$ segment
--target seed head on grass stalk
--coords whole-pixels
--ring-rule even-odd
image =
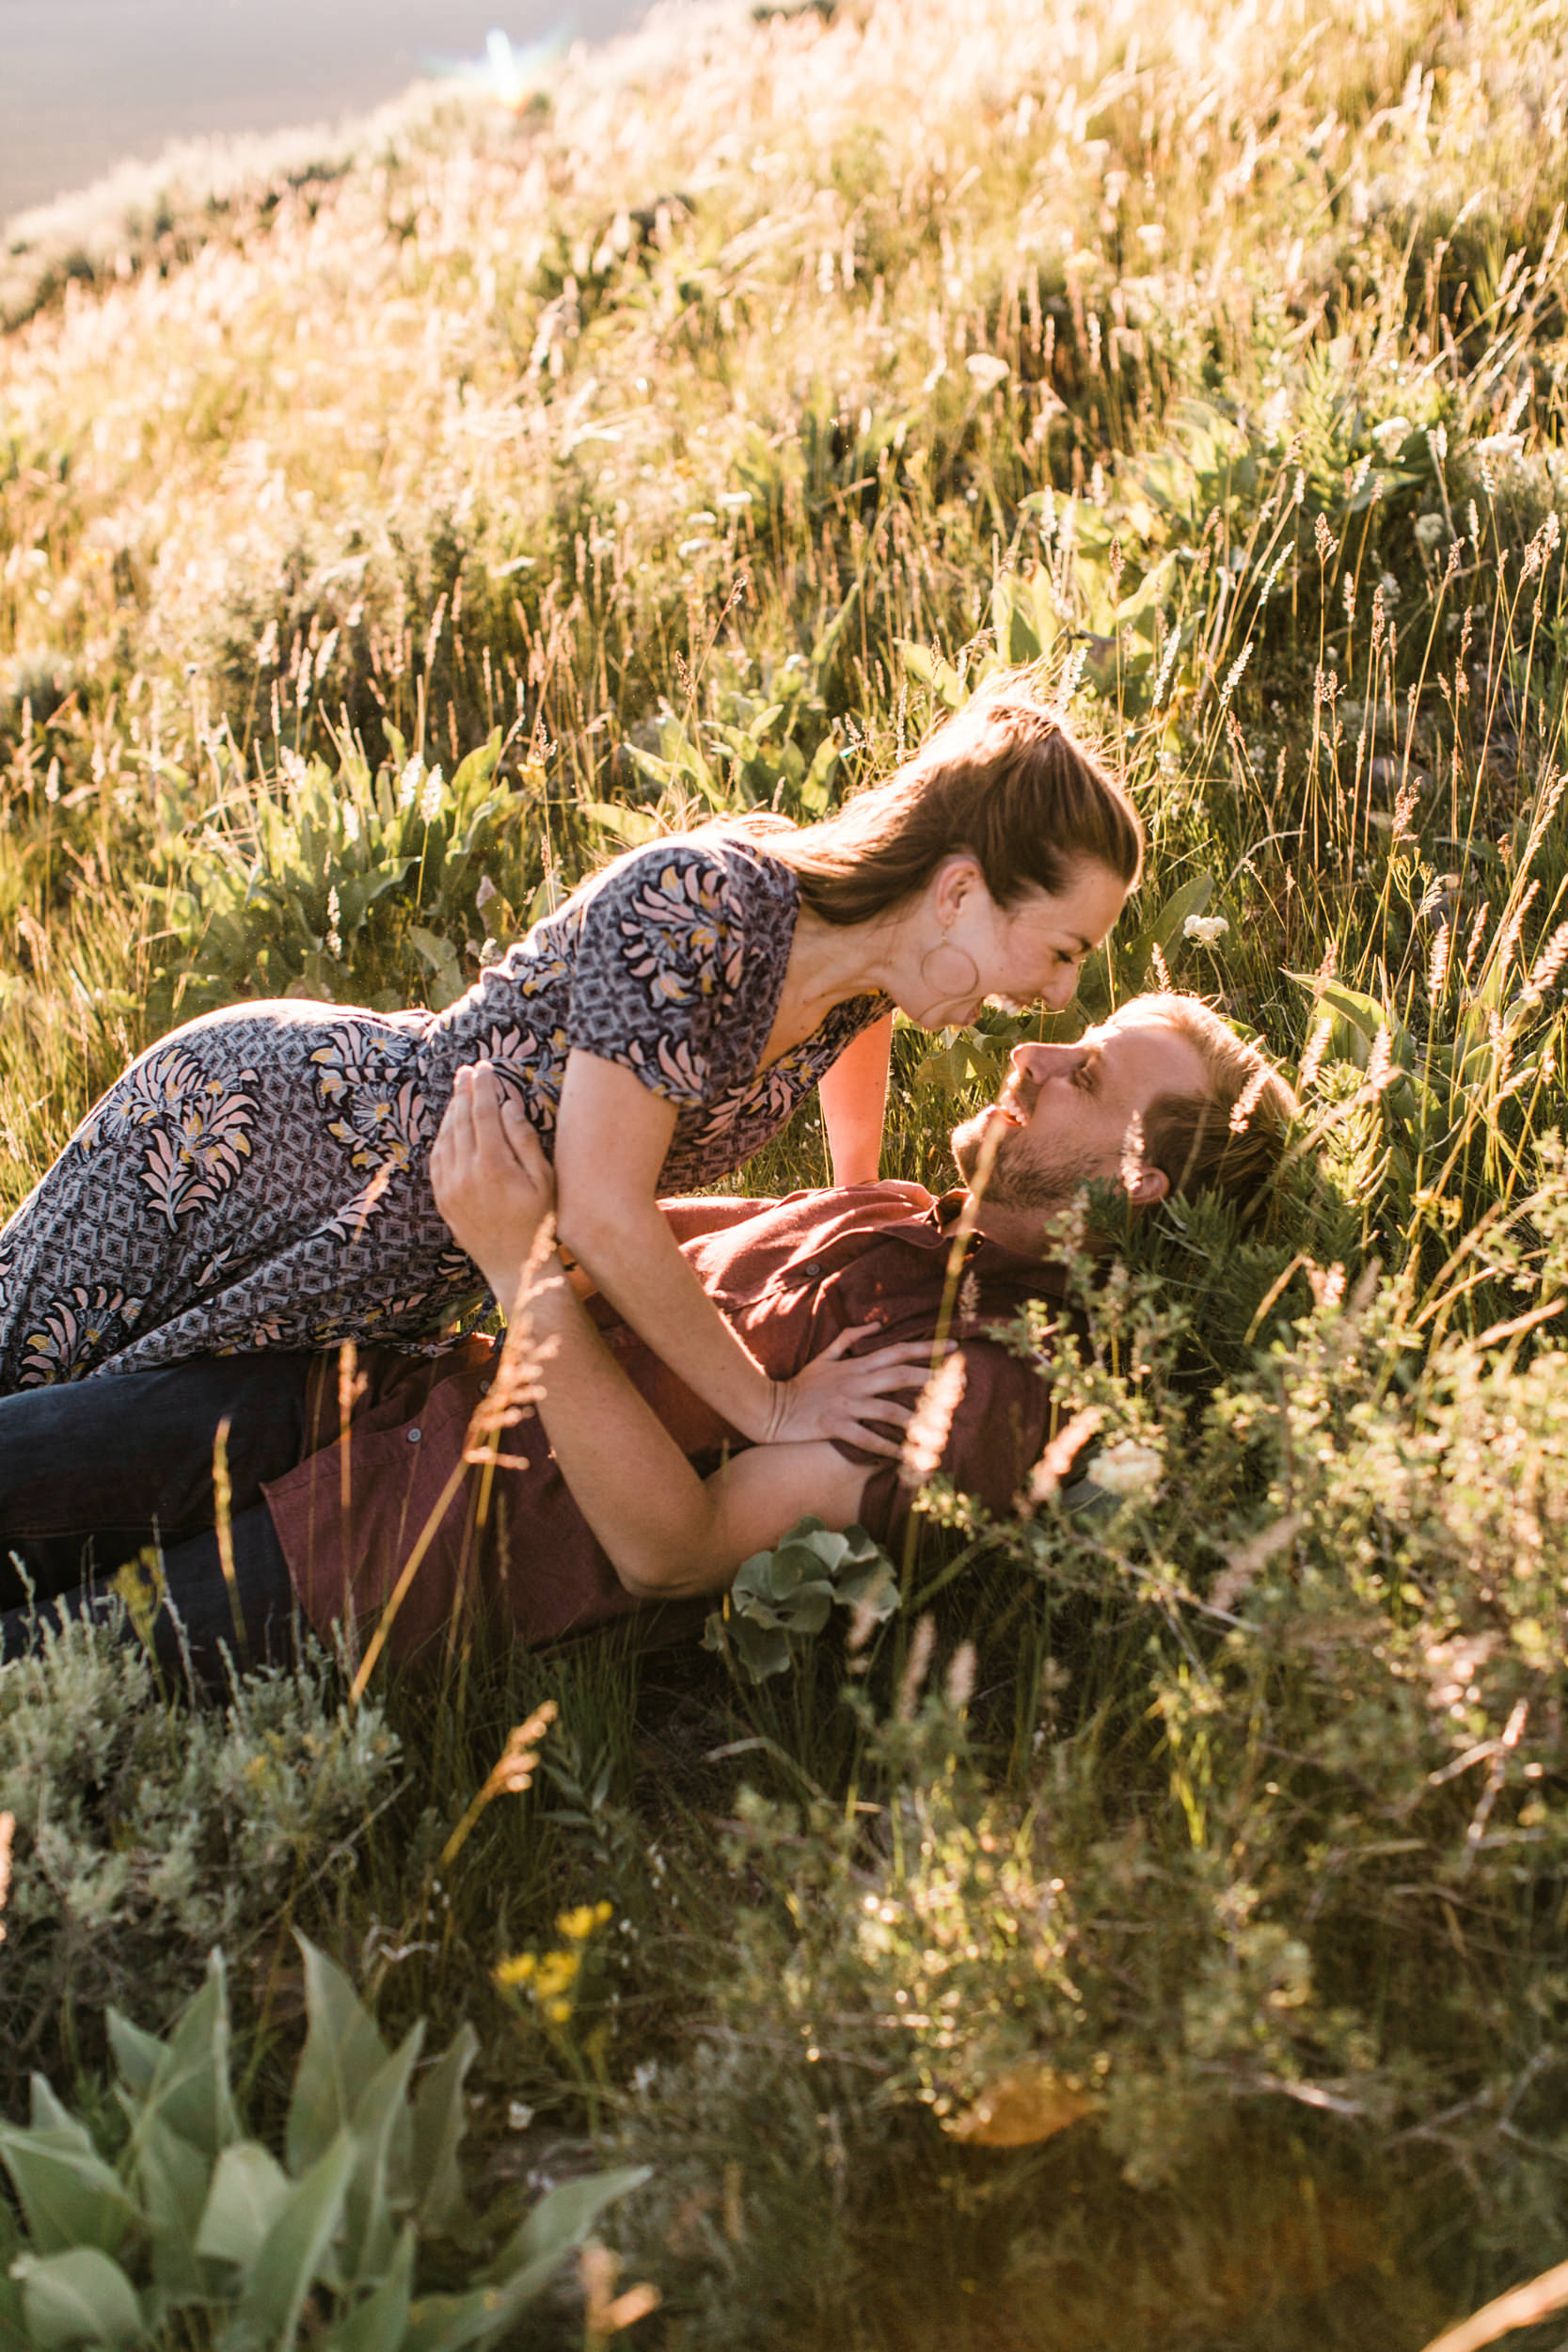
[[[550,1724],[556,1720],[559,1710],[554,1699],[547,1699],[510,1734],[500,1756],[472,1800],[440,1852],[438,1867],[443,1872],[450,1867],[487,1806],[501,1794],[523,1794],[531,1786],[539,1763],[539,1751]]]

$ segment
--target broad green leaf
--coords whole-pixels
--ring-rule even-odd
[[[657,836],[664,830],[656,813],[633,803],[583,801],[575,803],[575,813],[580,821],[594,830],[606,832],[626,846],[638,847]]]
[[[466,2347],[484,2344],[504,2331],[550,2282],[567,2255],[580,2243],[607,2205],[648,2178],[647,2168],[635,2168],[568,2184],[546,2194],[486,2274],[487,2283],[464,2296],[424,2297],[411,2308],[402,2352],[465,2352]]]
[[[111,2346],[132,2344],[144,2332],[144,2318],[138,2299],[125,2273],[103,2250],[81,2245],[70,2250],[41,2256],[23,2255],[12,2264],[12,2275],[20,2281],[26,2331],[38,2352],[55,2352],[55,2347],[100,2344]]]
[[[214,1950],[209,1959],[206,1982],[175,2024],[160,2057],[146,2096],[144,2113],[156,2113],[170,2129],[212,2158],[239,2135],[230,2079],[230,2022],[222,1955]]]
[[[479,2048],[478,2036],[466,2024],[426,2074],[413,2103],[411,2164],[419,2223],[423,2230],[439,2232],[453,2227],[461,2218],[464,2202],[456,2153],[466,2127],[464,2083]]]
[[[85,2130],[61,2110],[40,2077],[34,2076],[34,2118],[58,2116],[63,2120],[36,2122],[31,2129],[0,2124],[0,2156],[9,2172],[34,2249],[45,2255],[82,2246],[115,2252],[135,2217],[135,2209],[121,2180],[97,2153]]]
[[[402,2230],[387,2275],[378,2287],[315,2341],[318,2352],[402,2352],[408,2320],[416,2248],[416,2232],[412,2222]]]
[[[199,2218],[194,2250],[203,2258],[232,2263],[245,2271],[252,2265],[266,2236],[290,2199],[292,2185],[281,2167],[261,2142],[249,2140],[230,2145],[218,2159]]]
[[[126,2091],[136,2101],[146,2096],[166,2046],[160,2039],[136,2026],[111,2006],[105,2011],[105,2026],[119,2077]]]
[[[176,2134],[154,2112],[142,2119],[134,2144],[134,2178],[139,2190],[150,2245],[157,2314],[204,2297],[208,2285],[197,2259],[198,2233],[207,2200],[213,2166],[211,2157]]]
[[[649,2167],[630,2167],[593,2175],[563,2184],[546,2193],[480,2278],[483,2284],[506,2284],[544,2262],[551,2270],[584,2239],[603,2211],[652,2177]]]
[[[354,2138],[345,2129],[293,2186],[258,2248],[228,2340],[232,2352],[249,2352],[249,2347],[266,2345],[277,2352],[292,2352],[307,2296],[328,2259],[341,2221],[356,2154]]]
[[[395,2249],[399,2220],[413,2202],[412,2163],[412,2120],[406,2096],[409,2080],[424,2037],[424,2024],[420,2020],[369,2084],[356,2105],[351,2125],[357,2154],[345,2202],[343,2274],[348,2284],[362,2284],[384,2278]]]
[[[296,2073],[287,2124],[286,2150],[288,2170],[297,2178],[331,2145],[340,2132],[350,2124],[356,2104],[390,2052],[343,1972],[302,1935],[296,1937],[304,1956],[309,2032]]]

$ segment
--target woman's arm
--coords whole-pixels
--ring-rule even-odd
[[[843,1187],[877,1182],[879,1176],[885,1118],[894,1018],[891,1012],[855,1038],[822,1076],[817,1087],[831,1152],[833,1184]]]
[[[808,1509],[836,1528],[853,1523],[868,1474],[824,1441],[749,1450],[705,1482],[609,1354],[552,1256],[520,1297],[517,1279],[553,1200],[550,1174],[536,1137],[515,1103],[466,1069],[461,1071],[432,1156],[432,1177],[439,1211],[501,1297],[528,1315],[534,1340],[550,1343],[540,1416],[569,1490],[628,1590],[641,1597],[674,1597],[721,1589],[749,1554],[775,1543]]]
[[[876,1424],[907,1425],[911,1407],[886,1401],[899,1391],[918,1391],[929,1370],[929,1351],[911,1346],[855,1359],[827,1350],[790,1382],[774,1383],[720,1313],[686,1261],[657,1204],[656,1187],[674,1125],[674,1111],[620,1065],[576,1049],[569,1056],[558,1119],[555,1157],[561,1238],[618,1311],[690,1389],[747,1437],[765,1444],[839,1437],[876,1453],[896,1454],[899,1444]]]

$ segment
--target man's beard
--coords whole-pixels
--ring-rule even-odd
[[[992,1156],[987,1136],[988,1116],[983,1113],[955,1129],[951,1141],[955,1162],[964,1182],[978,1188],[982,1199],[995,1207],[1047,1213],[1064,1208],[1080,1189],[1103,1172],[1083,1152],[1065,1152],[1053,1155],[1023,1129],[1005,1124]]]

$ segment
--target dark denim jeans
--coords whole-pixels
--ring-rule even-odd
[[[150,1544],[158,1545],[168,1603],[154,1620],[151,1639],[161,1665],[180,1677],[185,1651],[204,1682],[222,1684],[224,1647],[244,1662],[292,1653],[295,1609],[288,1570],[260,1487],[297,1464],[305,1448],[309,1354],[264,1351],[233,1357],[196,1359],[166,1369],[53,1386],[0,1397],[0,1661],[24,1654],[36,1645],[41,1625],[103,1608],[104,1583]],[[215,1532],[214,1440],[226,1419],[235,1592],[230,1595]]]

